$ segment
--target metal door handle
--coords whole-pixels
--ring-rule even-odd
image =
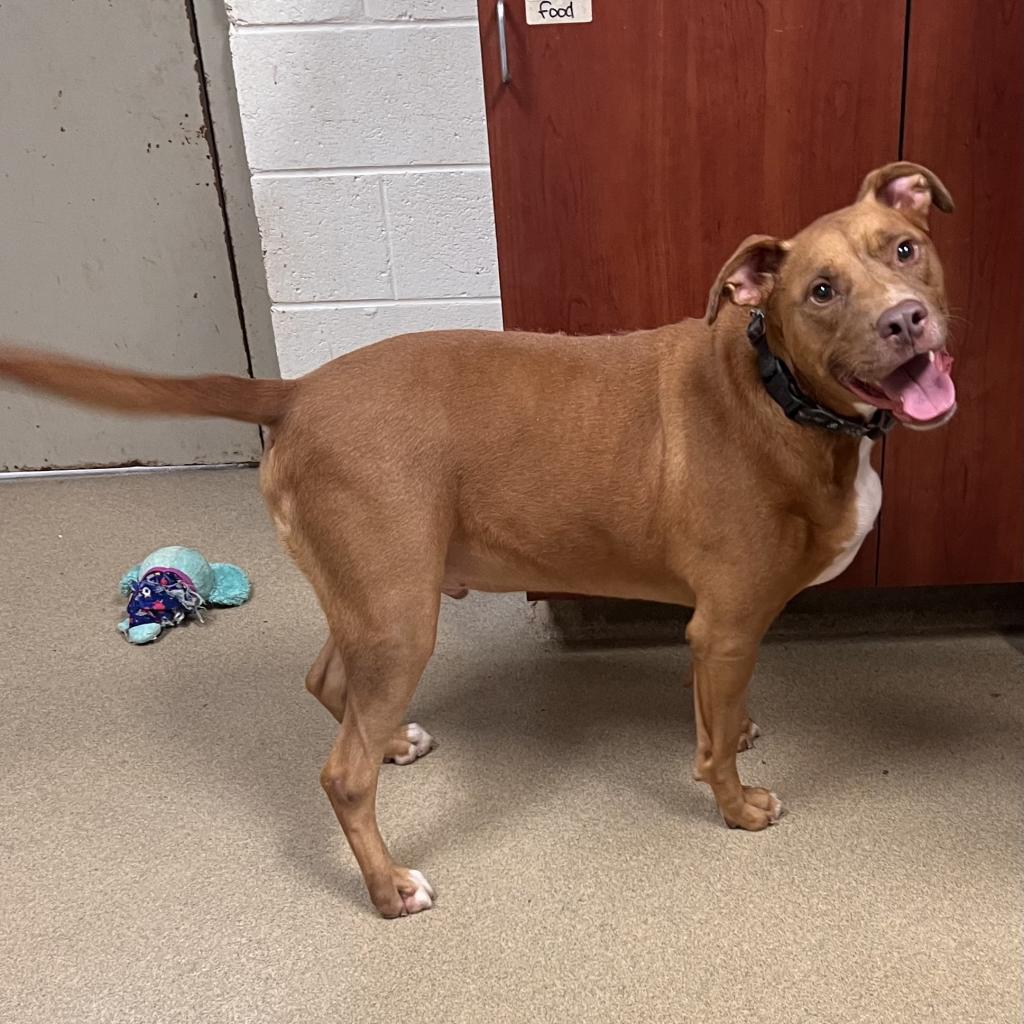
[[[501,76],[503,84],[507,84],[512,80],[509,68],[508,54],[506,36],[506,23],[505,0],[496,0],[496,14]]]

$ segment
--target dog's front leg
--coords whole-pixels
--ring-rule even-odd
[[[746,692],[753,670],[763,628],[754,629],[730,616],[720,616],[698,609],[686,631],[692,652],[697,745],[694,768],[694,777],[709,784],[727,825],[757,831],[776,821],[781,813],[781,804],[776,795],[767,789],[742,786],[738,774],[735,755],[748,720],[746,712]]]

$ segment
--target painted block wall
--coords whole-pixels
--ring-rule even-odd
[[[283,376],[295,376],[345,352],[396,333],[442,327],[502,327],[475,0],[225,0],[232,24],[231,45],[241,116],[272,303],[276,345]]]

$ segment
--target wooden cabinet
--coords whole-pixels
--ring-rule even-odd
[[[913,0],[909,28],[903,147],[908,157],[935,168],[953,193],[958,209],[952,217],[934,217],[933,234],[944,262],[950,305],[955,316],[954,373],[960,404],[958,414],[947,428],[930,435],[897,430],[885,445],[883,516],[879,533],[878,581],[884,585],[945,584],[1020,581],[1024,576],[1024,316],[1020,305],[1024,286],[1024,3],[987,0]]]
[[[709,285],[735,244],[752,232],[789,235],[820,214],[851,201],[866,170],[902,156],[929,165],[944,178],[959,205],[956,216],[933,218],[957,322],[952,348],[962,409],[949,427],[929,435],[897,429],[878,451],[886,489],[880,524],[845,577],[846,584],[914,585],[1024,580],[1024,321],[1018,312],[1024,265],[1024,4],[1002,0],[868,0],[852,5],[823,4],[816,0],[633,0],[629,3],[595,3],[591,24],[526,25],[525,0],[505,0],[509,82],[502,82],[495,0],[478,0],[505,326],[582,334],[643,328],[702,314]]]

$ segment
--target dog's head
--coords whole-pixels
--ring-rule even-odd
[[[772,344],[818,400],[840,411],[866,413],[865,406],[889,410],[902,422],[922,429],[940,425],[955,413],[955,390],[949,373],[952,361],[947,351],[948,316],[941,264],[927,232],[931,206],[952,213],[954,203],[944,185],[930,170],[902,161],[869,173],[854,204],[821,218],[787,241],[761,235],[748,238],[725,264],[710,294],[706,319],[713,324],[724,297],[741,306],[762,307],[768,321]]]

